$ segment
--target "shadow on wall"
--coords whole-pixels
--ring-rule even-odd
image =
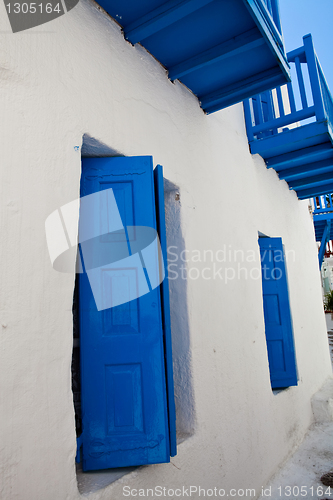
[[[195,410],[192,377],[190,335],[189,328],[187,298],[187,280],[183,279],[180,268],[183,263],[180,257],[181,252],[185,249],[185,243],[182,235],[181,226],[181,204],[179,194],[179,188],[174,184],[166,179],[164,179],[165,210],[168,251],[169,280],[170,298],[172,340],[176,414],[177,438],[178,443],[182,441],[194,433],[195,423]]]
[[[105,144],[99,141],[87,134],[84,134],[82,140],[81,157],[98,157],[121,156],[125,156],[114,149],[111,148]]]

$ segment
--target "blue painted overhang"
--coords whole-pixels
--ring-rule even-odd
[[[198,97],[204,110],[210,113],[242,101],[246,98],[258,93],[290,81],[290,73],[284,50],[278,8],[278,0],[168,0],[99,0],[99,4],[122,26],[125,38],[133,44],[140,43],[167,69],[171,80],[178,79]]]
[[[249,142],[252,153],[259,153],[265,160],[268,168],[273,168],[277,171],[280,178],[288,182],[290,189],[294,189],[300,199],[304,199],[323,194],[333,191],[333,100],[322,70],[314,49],[311,35],[306,35],[303,39],[303,46],[287,54],[288,61],[295,66],[296,78],[284,88],[278,87],[272,91],[264,93],[244,102],[244,108]],[[303,67],[307,66],[309,80],[308,85],[304,78]],[[296,108],[295,95],[299,98],[300,103]]]

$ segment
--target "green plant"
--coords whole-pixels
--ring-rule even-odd
[[[333,311],[333,290],[332,290],[326,294],[325,293],[324,306],[325,311]]]

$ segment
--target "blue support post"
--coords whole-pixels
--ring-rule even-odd
[[[268,121],[272,120],[275,118],[274,107],[273,102],[272,95],[271,91],[266,91],[264,94],[267,104],[267,109]]]
[[[243,103],[245,119],[247,134],[249,142],[252,142],[254,139],[252,118],[250,106],[250,99],[246,99]],[[251,103],[253,102],[251,98]]]
[[[299,57],[296,57],[295,60],[296,71],[298,80],[299,87],[303,109],[306,109],[308,106],[305,88],[303,75],[301,67],[301,63]]]
[[[263,111],[261,98],[261,94],[257,94],[256,96],[257,108],[258,114],[258,118],[259,124],[263,124],[264,122],[264,116]]]
[[[281,87],[277,87],[276,89],[278,102],[279,112],[280,117],[286,116],[285,115],[283,101],[282,96]]]
[[[293,91],[292,84],[290,81],[287,85],[288,91],[289,100],[290,104],[291,113],[295,113],[296,111],[296,107],[294,95]]]
[[[326,246],[326,244],[329,240],[330,236],[331,220],[327,220],[326,223],[322,238],[318,256],[319,262],[319,268],[320,270],[323,262]]]
[[[309,34],[305,36],[304,35],[303,39],[308,67],[311,86],[317,121],[321,121],[325,119],[325,112],[323,102],[323,98],[320,86],[319,76],[318,69],[317,61],[317,57],[315,53],[311,34]]]
[[[323,198],[325,209],[329,208],[328,207],[327,199],[325,195]]]

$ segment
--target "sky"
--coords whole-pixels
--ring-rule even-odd
[[[280,0],[280,13],[281,21],[284,37],[286,52],[288,52],[303,45],[302,37],[308,33],[312,34],[313,41],[316,52],[326,77],[327,83],[333,95],[333,0]]]

